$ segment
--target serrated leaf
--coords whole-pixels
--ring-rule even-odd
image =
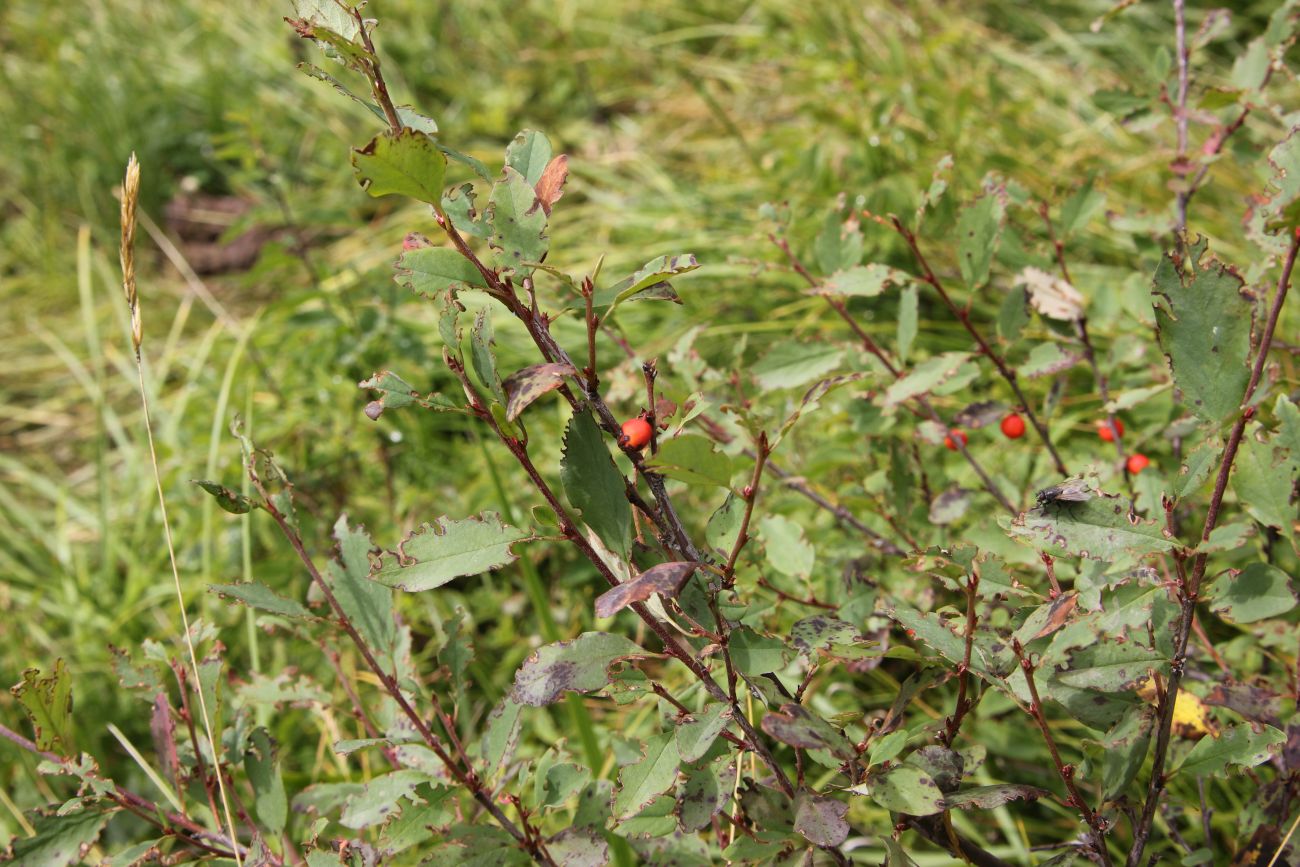
[[[594,608],[597,617],[610,617],[627,606],[644,601],[655,594],[668,599],[675,597],[684,581],[698,568],[698,564],[691,562],[670,562],[656,565],[633,578],[610,589],[597,598]]]
[[[384,370],[376,373],[369,378],[358,383],[358,388],[371,390],[379,394],[378,398],[366,407],[366,414],[372,421],[377,419],[384,410],[416,405],[437,411],[462,411],[462,408],[436,392],[423,396],[398,375],[390,371]]]
[[[728,706],[720,702],[715,702],[708,705],[689,722],[679,723],[675,730],[679,755],[684,762],[695,762],[700,760],[708,751],[716,739],[732,720],[732,712]]]
[[[394,269],[394,280],[400,285],[431,299],[437,299],[450,288],[459,289],[469,287],[486,288],[487,284],[480,271],[457,251],[450,248],[431,246],[404,251],[397,260]]]
[[[844,760],[852,760],[856,755],[853,745],[839,729],[801,705],[790,703],[782,706],[780,711],[769,711],[763,718],[761,724],[763,731],[782,742],[800,748],[825,750]]]
[[[1154,724],[1154,709],[1143,706],[1134,706],[1109,730],[1101,741],[1101,780],[1104,797],[1109,800],[1122,794],[1134,780],[1146,757]]]
[[[881,399],[881,405],[887,407],[896,406],[911,398],[927,393],[954,376],[971,357],[970,353],[962,352],[948,352],[928,359],[918,364],[908,373],[889,385]]]
[[[828,342],[802,343],[787,341],[776,345],[752,367],[752,373],[761,388],[766,391],[799,387],[824,377],[839,366],[843,355],[842,349]]]
[[[904,286],[912,280],[907,273],[883,264],[869,264],[864,266],[857,266],[833,273],[815,291],[820,294],[827,294],[850,297],[876,297],[892,286]]]
[[[256,503],[250,498],[223,486],[218,482],[207,480],[191,480],[197,485],[214,497],[221,509],[232,514],[246,514],[256,507]]]
[[[489,243],[495,254],[498,267],[505,272],[526,276],[533,269],[526,263],[535,263],[543,260],[549,247],[549,239],[546,235],[547,216],[538,199],[533,186],[514,167],[506,166],[502,177],[493,188],[485,215],[486,224],[490,230]]]
[[[234,599],[250,607],[287,617],[313,620],[317,619],[307,608],[297,601],[280,595],[264,585],[257,582],[240,582],[229,584],[208,584],[209,591],[223,598]]]
[[[1227,728],[1218,738],[1204,736],[1192,749],[1173,772],[1197,776],[1216,776],[1223,773],[1229,765],[1251,767],[1260,764],[1276,753],[1286,739],[1285,733],[1270,726],[1263,726],[1259,732],[1253,724],[1245,723]]]
[[[564,384],[564,377],[576,375],[576,371],[571,365],[564,363],[543,363],[524,368],[510,375],[502,384],[507,395],[506,418],[512,422],[519,417],[526,408],[543,395],[558,388]]]
[[[795,797],[794,829],[807,840],[819,846],[839,846],[847,839],[850,827],[846,819],[848,804],[833,798],[825,797],[802,789]]]
[[[682,435],[662,443],[659,452],[646,462],[650,469],[665,476],[693,485],[714,485],[724,487],[729,485],[733,471],[730,456],[715,451],[712,441],[702,436],[694,435]]]
[[[1006,211],[1006,190],[999,189],[988,192],[962,211],[957,223],[958,247],[958,258],[962,277],[969,289],[977,288],[987,280],[1000,238]]]
[[[552,156],[552,146],[546,135],[536,130],[524,130],[518,133],[506,149],[506,164],[520,174],[530,186],[536,186]]]
[[[72,754],[72,679],[67,670],[63,658],[58,658],[55,662],[51,673],[42,677],[38,668],[23,670],[21,682],[10,688],[10,692],[22,707],[33,728],[33,739],[39,749],[64,754]]]
[[[631,508],[627,499],[626,482],[611,458],[605,439],[591,414],[584,411],[571,417],[565,433],[560,468],[561,480],[567,499],[610,551],[627,558],[632,541]]]
[[[402,195],[434,205],[441,203],[443,181],[446,165],[446,158],[429,135],[410,128],[404,128],[397,132],[384,132],[374,138],[365,147],[353,150],[352,161],[357,180],[370,196],[377,197],[392,194]]]
[[[338,550],[338,559],[329,564],[326,571],[327,580],[342,609],[371,647],[383,653],[390,653],[397,641],[397,629],[393,619],[392,590],[370,580],[371,565],[370,552],[376,548],[363,527],[350,528],[346,516],[342,514],[333,526],[333,534]]]
[[[1207,241],[1200,237],[1189,248],[1183,261],[1189,273],[1181,273],[1173,254],[1165,254],[1156,270],[1153,285],[1158,336],[1175,381],[1190,409],[1198,416],[1217,425],[1238,411],[1249,376],[1250,337],[1254,312],[1253,299],[1244,291],[1242,277],[1207,255]]]
[[[427,774],[422,771],[407,769],[401,769],[373,778],[358,791],[348,795],[339,823],[348,828],[356,830],[384,823],[398,812],[404,799],[414,798],[416,788],[425,783],[432,782]]]
[[[38,816],[32,823],[34,836],[18,836],[13,839],[11,851],[12,857],[7,863],[16,867],[67,867],[74,864],[80,864],[96,841],[112,813],[84,808],[67,813]]]
[[[513,562],[518,557],[512,550],[513,545],[530,537],[528,532],[502,523],[496,513],[484,512],[480,517],[457,520],[441,517],[432,524],[426,523],[406,537],[397,550],[383,553],[372,567],[370,573],[371,579],[386,586],[411,592],[417,592],[438,587],[458,577],[480,574]]]
[[[680,761],[673,733],[667,732],[653,737],[646,741],[643,756],[640,760],[622,769],[619,775],[620,787],[614,798],[613,811],[615,819],[621,821],[637,814],[657,797],[670,789],[676,781]]]
[[[944,798],[937,785],[928,775],[919,769],[908,765],[897,765],[883,772],[870,774],[865,783],[852,787],[849,791],[867,795],[880,806],[891,811],[916,816],[932,815],[944,810]]]
[[[678,790],[676,804],[678,826],[683,832],[692,833],[704,828],[723,807],[732,794],[723,774],[731,769],[722,761],[698,767],[686,768],[684,781]]]
[[[511,694],[515,701],[530,706],[542,706],[554,702],[565,692],[590,692],[609,684],[609,668],[615,661],[650,656],[648,652],[627,638],[603,632],[586,632],[575,639],[545,645],[532,653],[517,672]]]
[[[1236,574],[1228,573],[1217,578],[1209,589],[1207,602],[1214,613],[1233,623],[1250,623],[1285,614],[1296,607],[1296,598],[1291,589],[1288,574],[1268,563],[1253,562]]]
[[[1261,426],[1253,423],[1243,436],[1230,479],[1233,490],[1242,506],[1259,523],[1278,529],[1294,542],[1297,538],[1295,525],[1297,512],[1291,498],[1295,478],[1300,474],[1300,455],[1293,453],[1279,442],[1279,436],[1265,437]]]
[[[1115,560],[1125,555],[1138,556],[1154,553],[1168,553],[1177,547],[1176,541],[1165,537],[1162,526],[1153,521],[1130,514],[1127,502],[1116,496],[1099,494],[1084,502],[1063,502],[1029,510],[1012,521],[1008,532],[1040,549],[1056,555],[1065,555],[1101,560]]]

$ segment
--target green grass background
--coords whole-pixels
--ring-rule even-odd
[[[117,204],[111,193],[132,150],[143,164],[144,211],[155,219],[182,182],[256,203],[244,224],[292,224],[308,255],[274,242],[251,271],[188,283],[145,233],[139,238],[146,360],[164,478],[191,610],[217,623],[233,665],[273,671],[290,662],[285,646],[203,591],[206,583],[251,577],[282,588],[303,580],[267,525],[225,515],[187,480],[210,477],[238,487],[238,448],[226,429],[235,412],[295,476],[309,535],[324,553],[328,526],[343,509],[388,545],[419,521],[502,506],[476,433],[454,419],[394,414],[375,425],[364,419],[357,380],[388,366],[423,388],[441,387],[435,321],[425,305],[391,282],[391,265],[406,231],[434,232],[426,212],[368,198],[353,181],[347,152],[378,130],[365,111],[293,69],[298,61],[323,62],[280,21],[288,4],[137,0],[94,0],[65,4],[12,0],[0,7],[0,571],[0,682],[63,657],[75,673],[78,746],[96,753],[122,782],[141,779],[103,723],[147,743],[147,706],[115,687],[107,648],[176,636],[179,629],[138,403],[116,261]],[[1097,105],[1096,91],[1126,87],[1152,94],[1172,66],[1172,19],[1165,4],[1141,4],[1094,34],[1087,26],[1109,2],[774,2],[552,0],[520,3],[382,1],[370,6],[394,95],[435,117],[447,142],[498,166],[502,147],[522,127],[542,128],[571,159],[570,186],[552,221],[552,263],[578,272],[607,252],[606,273],[627,270],[661,253],[695,252],[706,267],[679,285],[686,308],[630,313],[625,323],[645,356],[666,353],[691,324],[705,326],[700,345],[724,366],[742,337],[748,359],[776,335],[840,330],[777,263],[757,210],[763,202],[789,202],[799,240],[811,237],[840,192],[878,212],[910,211],[941,155],[955,154],[954,194],[968,199],[991,170],[1056,203],[1095,174],[1111,207],[1133,214],[1167,208],[1173,124],[1154,111],[1125,126]],[[479,613],[477,679],[501,688],[537,632],[516,573],[506,572],[473,589],[408,600],[409,611],[434,635],[459,604]],[[1195,205],[1192,221],[1228,260],[1248,254],[1238,224],[1243,193],[1262,183],[1226,158]],[[1071,261],[1099,281],[1117,264],[1153,266],[1158,244],[1111,237],[1100,220],[1071,242]],[[20,830],[14,812],[49,800],[52,788],[12,746],[0,742],[0,842]],[[1272,3],[1238,3],[1228,35],[1197,57],[1202,85],[1224,77],[1243,42],[1259,32]],[[586,572],[566,560],[541,563],[563,629],[577,620]],[[922,314],[923,341],[931,348],[965,348],[955,322]],[[868,260],[904,261],[888,233],[867,225]],[[1278,128],[1255,120],[1231,146],[1252,157]],[[308,730],[295,785],[324,772]],[[531,359],[499,329],[503,368]],[[951,265],[949,238],[928,239],[940,264]],[[2,697],[0,721],[21,728],[17,706]],[[505,491],[520,491],[498,454]],[[637,398],[625,388],[621,406],[633,413]]]

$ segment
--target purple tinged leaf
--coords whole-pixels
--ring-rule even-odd
[[[839,846],[847,839],[850,828],[846,820],[848,803],[803,790],[796,795],[795,805],[794,829],[809,841],[820,846]]]
[[[615,587],[598,597],[595,604],[595,612],[598,617],[609,617],[629,605],[643,601],[656,594],[668,599],[675,597],[684,582],[699,565],[692,562],[669,562],[654,566],[634,578]]]
[[[503,386],[507,396],[506,418],[513,422],[529,405],[548,392],[556,389],[563,385],[565,376],[574,376],[577,372],[571,365],[560,363],[543,363],[522,369],[512,374],[504,381]]]

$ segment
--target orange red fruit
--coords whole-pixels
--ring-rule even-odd
[[[952,433],[944,437],[944,444],[947,449],[955,451],[959,449],[957,443],[958,441],[963,448],[967,443],[968,439],[965,433],[957,429],[953,429]],[[955,437],[957,442],[953,442]]]
[[[1011,413],[1002,419],[1000,427],[1003,434],[1010,439],[1019,439],[1025,432],[1026,428],[1025,423],[1022,417],[1015,413]]]
[[[1113,442],[1115,438],[1114,433],[1111,429],[1107,420],[1104,419],[1097,422],[1097,426],[1098,436],[1104,441],[1109,442]],[[1124,435],[1125,428],[1121,420],[1117,417],[1114,422],[1115,428],[1121,437]]]
[[[1128,458],[1126,464],[1129,473],[1135,475],[1139,473],[1148,466],[1150,465],[1150,461],[1146,456],[1139,453],[1133,453]]]
[[[622,426],[622,431],[626,446],[638,450],[644,448],[650,441],[652,432],[650,423],[643,417],[638,417],[626,421]]]

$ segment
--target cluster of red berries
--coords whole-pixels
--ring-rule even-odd
[[[1004,436],[1012,440],[1020,439],[1026,431],[1025,420],[1017,413],[1011,412],[1001,420],[1000,428]],[[1107,442],[1114,442],[1116,433],[1122,437],[1124,433],[1123,422],[1115,418],[1113,431],[1108,420],[1097,421],[1097,430],[1099,438]],[[955,451],[967,445],[968,436],[958,428],[952,428],[949,434],[944,437],[944,444],[947,449]],[[1150,465],[1150,460],[1144,455],[1135,452],[1129,455],[1126,462],[1127,471],[1135,476]]]

